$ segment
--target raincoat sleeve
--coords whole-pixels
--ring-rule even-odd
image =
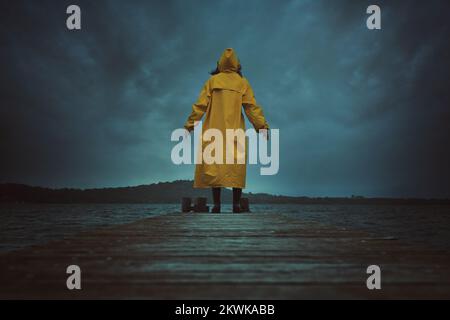
[[[192,107],[192,111],[186,122],[184,126],[185,129],[189,131],[189,132],[193,130],[195,122],[200,120],[206,111],[209,103],[210,97],[210,87],[209,80],[208,80],[203,87],[201,92],[196,103],[194,103]]]
[[[269,129],[269,126],[264,116],[262,108],[258,105],[254,96],[253,89],[247,81],[247,89],[244,94],[242,103],[246,114],[249,120],[257,132],[261,129]]]

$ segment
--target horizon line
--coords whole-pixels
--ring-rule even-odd
[[[450,201],[450,197],[446,197],[441,198],[437,197],[414,197],[408,196],[404,197],[384,196],[376,196],[370,197],[362,195],[355,194],[344,196],[329,196],[325,195],[319,196],[292,195],[274,194],[263,192],[243,192],[244,194],[259,195],[266,195],[274,197],[299,198],[320,199],[328,198],[331,199],[388,199],[396,200],[394,199],[411,200],[445,200]],[[134,188],[153,185],[164,184],[164,183],[169,184],[179,182],[193,182],[193,180],[185,179],[180,179],[178,180],[166,181],[162,181],[144,184],[121,186],[90,187],[86,188],[72,187],[48,187],[39,185],[35,185],[23,183],[11,182],[0,182],[0,186],[5,185],[15,185],[52,190],[77,190],[81,191],[98,190],[113,189]],[[232,188],[223,187],[226,189],[230,189]]]

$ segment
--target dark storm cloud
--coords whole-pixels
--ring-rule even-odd
[[[450,69],[448,15],[450,7],[447,1],[377,1],[382,9],[382,31],[368,31],[365,25],[367,1],[110,1],[16,1],[1,3],[0,56],[1,60],[0,89],[2,104],[0,111],[1,157],[0,180],[55,186],[76,186],[80,187],[135,184],[192,177],[192,167],[175,167],[170,160],[170,132],[182,126],[199,91],[223,48],[231,46],[236,49],[249,79],[272,127],[281,129],[281,163],[279,175],[272,177],[259,177],[257,168],[249,168],[249,190],[288,194],[335,195],[450,196],[449,107],[448,78]],[[65,28],[66,6],[76,2],[82,9],[82,31],[71,32]]]

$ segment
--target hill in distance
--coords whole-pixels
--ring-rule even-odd
[[[180,203],[182,197],[208,197],[208,203],[212,202],[210,189],[193,189],[193,181],[185,180],[178,180],[171,182],[162,182],[153,184],[127,187],[84,189],[76,189],[70,188],[54,189],[10,183],[0,184],[0,203]],[[407,198],[403,199],[393,198],[367,198],[359,196],[345,197],[297,197],[277,195],[272,195],[264,193],[243,193],[243,197],[248,197],[251,203],[265,203],[302,204],[404,204],[408,205],[435,204],[450,204],[450,199],[421,199]],[[222,189],[222,202],[231,203],[232,193],[230,189]]]

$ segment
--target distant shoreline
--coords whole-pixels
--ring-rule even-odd
[[[0,184],[0,203],[80,204],[175,204],[180,203],[182,197],[206,197],[210,201],[210,191],[206,189],[193,189],[192,181],[186,180],[176,181],[129,187],[104,188],[88,189],[75,189],[69,188],[55,189],[10,183]],[[244,197],[249,198],[250,202],[256,204],[299,204],[362,205],[450,205],[450,199],[397,198],[369,198],[360,196],[344,197],[301,197],[265,194],[266,193],[244,193]],[[223,192],[223,201],[226,203],[231,201],[231,191],[226,188]]]

